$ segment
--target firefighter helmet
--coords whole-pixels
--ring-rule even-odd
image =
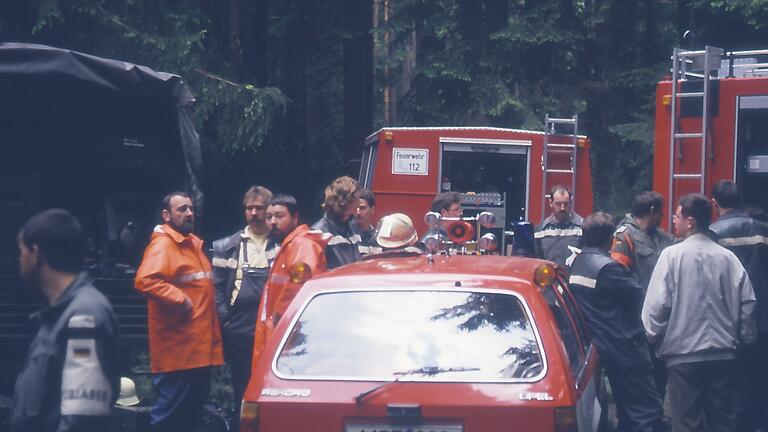
[[[414,244],[417,239],[417,234],[412,221],[407,215],[400,213],[395,213],[384,217],[379,222],[377,228],[377,243],[384,248],[391,249],[405,247]]]

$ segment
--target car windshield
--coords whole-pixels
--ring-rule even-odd
[[[544,367],[540,345],[526,308],[520,298],[510,293],[494,292],[422,291],[383,291],[346,291],[319,294],[310,300],[293,326],[276,359],[276,373],[285,378],[316,379],[385,380],[394,379],[414,381],[534,381],[542,378]]]

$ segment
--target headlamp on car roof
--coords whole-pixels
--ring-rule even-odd
[[[479,239],[477,243],[478,249],[482,252],[493,252],[497,250],[498,246],[498,242],[496,236],[492,233],[486,233]]]
[[[433,228],[437,228],[438,227],[440,223],[441,217],[440,213],[434,212],[429,212],[425,214],[424,219],[425,223],[429,226]]]

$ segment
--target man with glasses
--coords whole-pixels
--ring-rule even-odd
[[[552,214],[543,220],[534,236],[536,241],[537,257],[552,261],[565,268],[567,259],[574,254],[574,249],[581,248],[581,242],[583,218],[572,210],[572,195],[568,188],[562,185],[557,185],[550,190],[549,199]]]
[[[463,209],[461,205],[462,194],[458,192],[443,192],[436,195],[432,204],[431,211],[439,214],[444,218],[460,218],[463,214]],[[431,227],[421,239],[418,244],[422,249],[425,238],[437,235],[439,240],[442,242],[448,241],[448,235],[445,226],[449,222],[445,222],[437,227]]]
[[[743,266],[732,252],[719,245],[708,236],[712,207],[706,196],[699,194],[689,194],[682,197],[673,220],[676,234],[684,240],[663,250],[651,276],[641,315],[642,322],[649,340],[657,347],[657,354],[666,362],[673,431],[736,431],[735,381],[737,365],[735,361],[737,350],[753,342],[756,336],[756,325],[754,316],[755,298],[751,282]]]
[[[266,220],[267,207],[272,199],[272,192],[262,186],[253,186],[244,194],[243,203],[246,227],[229,236],[213,242],[213,275],[216,292],[216,305],[221,324],[225,358],[229,366],[234,394],[235,406],[238,408],[250,376],[256,317],[262,293],[269,271],[269,267],[275,256],[275,243],[268,239],[270,228]]]

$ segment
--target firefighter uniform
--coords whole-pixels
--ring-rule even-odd
[[[616,231],[611,249],[611,257],[616,261],[627,267],[640,283],[643,293],[647,292],[649,281],[662,250],[674,243],[673,237],[657,227],[650,234],[640,228],[631,214],[627,214],[618,226]],[[653,344],[649,344],[649,349],[653,365],[654,380],[661,399],[664,400],[666,394],[667,370],[665,362],[657,357]]]
[[[768,428],[768,415],[762,408],[768,405],[768,398],[764,390],[768,384],[768,375],[763,371],[768,360],[768,297],[768,224],[754,219],[741,209],[733,209],[724,214],[710,226],[710,230],[714,233],[720,245],[732,251],[738,258],[746,270],[753,287],[756,299],[755,314],[758,332],[757,342],[754,346],[745,347],[737,359],[741,364],[737,378],[740,387],[743,387],[744,398],[739,405],[740,430],[753,430],[757,427]]]
[[[653,431],[661,427],[663,413],[662,404],[653,380],[652,365],[640,316],[643,303],[643,290],[627,269],[611,259],[607,251],[587,246],[574,260],[569,279],[571,289],[589,323],[593,338],[613,391],[621,431]]]
[[[647,290],[651,275],[661,252],[665,248],[673,244],[673,237],[659,228],[655,228],[650,234],[640,228],[635,221],[633,216],[628,214],[619,224],[614,236],[613,244],[611,250],[611,257],[629,269],[637,278],[645,292]]]
[[[566,260],[574,253],[573,248],[580,248],[582,232],[581,226],[584,219],[575,212],[571,212],[569,220],[561,224],[556,221],[553,214],[544,220],[534,235],[536,243],[537,256],[543,259],[549,260],[554,262],[562,267],[566,267]]]
[[[260,302],[256,326],[252,365],[255,368],[266,343],[271,335],[275,325],[303,284],[292,280],[291,271],[294,264],[304,263],[309,270],[308,276],[313,277],[328,270],[325,251],[331,236],[320,231],[312,230],[306,225],[300,225],[285,237],[275,258]]]
[[[362,240],[361,235],[353,233],[348,223],[338,220],[333,214],[327,213],[311,227],[314,230],[318,230],[331,235],[325,250],[328,269],[332,269],[354,262],[359,261],[361,257],[359,248],[358,247]]]
[[[225,358],[230,367],[235,405],[239,404],[250,376],[256,318],[261,296],[268,274],[270,266],[275,257],[276,251],[274,242],[268,240],[266,234],[261,236],[254,235],[248,226],[243,230],[213,242],[213,278],[216,291],[216,305],[222,331],[222,336]]]
[[[182,235],[167,223],[155,228],[135,277],[135,288],[148,299],[149,342],[150,362],[154,383],[158,393],[158,399],[151,412],[152,423],[157,429],[170,430],[191,430],[201,413],[201,409],[209,391],[211,367],[223,364],[223,354],[220,329],[215,307],[211,265],[202,249],[202,240],[193,234]],[[184,310],[187,300],[191,305],[191,311]]]
[[[90,282],[85,274],[80,274],[54,304],[32,315],[41,322],[41,327],[30,346],[27,360],[16,382],[10,420],[10,431],[15,432],[32,432],[101,431],[108,430],[112,406],[118,395],[118,323],[109,302]]]

